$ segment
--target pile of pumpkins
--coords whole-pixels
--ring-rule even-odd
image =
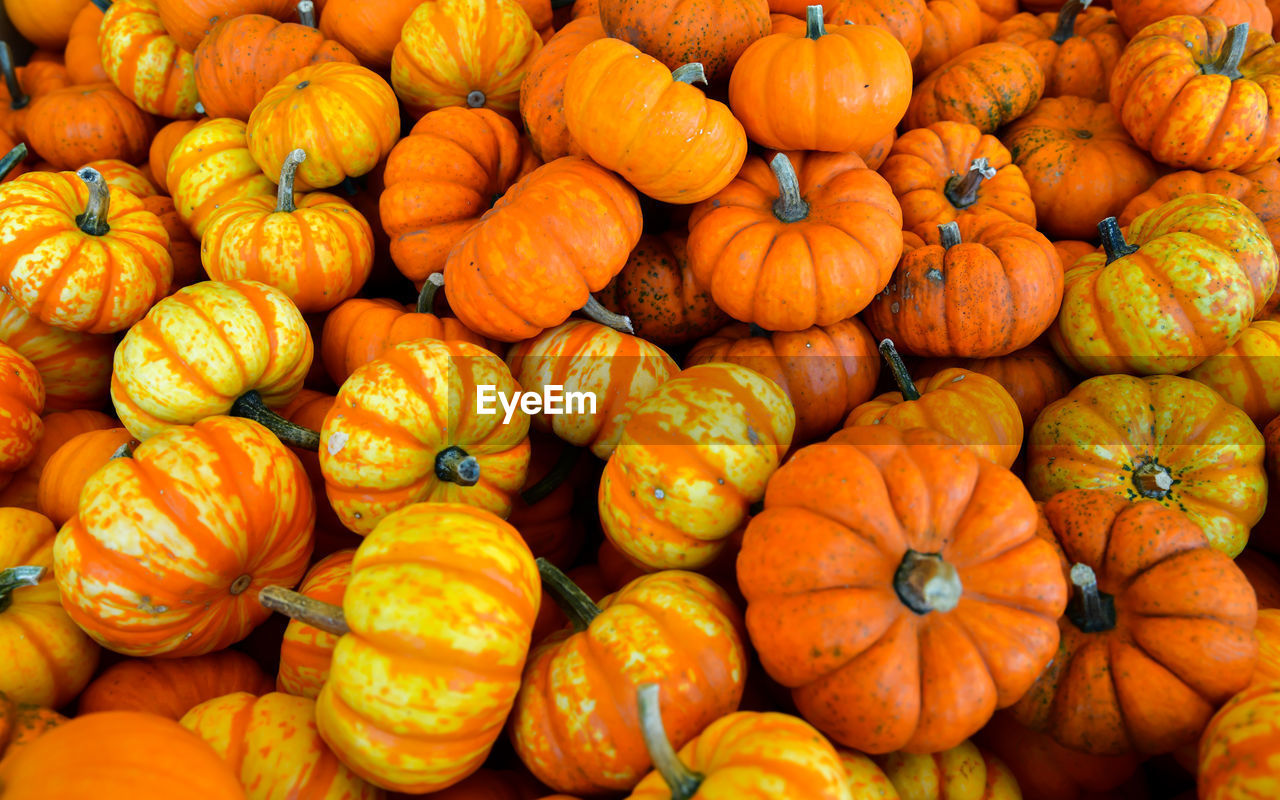
[[[1280,793],[1280,490],[1280,356],[1280,1],[1242,0],[745,0],[3,0],[20,37],[0,51],[0,800],[253,800],[354,798],[728,800],[1246,800]]]

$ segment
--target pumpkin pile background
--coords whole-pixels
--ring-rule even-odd
[[[567,800],[740,800],[1233,800],[1280,796],[1280,50],[1280,3],[1256,0],[692,0],[4,0],[0,126],[0,800],[84,798]],[[480,409],[485,396],[554,391],[591,395],[592,410]]]

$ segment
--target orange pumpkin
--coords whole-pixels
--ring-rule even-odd
[[[251,657],[239,651],[227,649],[205,655],[179,658],[126,659],[110,666],[94,679],[79,697],[78,715],[114,711],[137,711],[156,715],[177,721],[198,704],[229,694],[247,692],[258,696],[271,691],[271,681]]]
[[[26,313],[9,293],[0,292],[0,340],[26,357],[38,370],[46,395],[46,411],[60,411],[101,406],[107,398],[115,340],[112,336],[77,332],[51,326]]]
[[[1270,33],[1274,21],[1265,0],[1162,0],[1158,2],[1142,2],[1138,0],[1112,0],[1111,4],[1125,35],[1136,39],[1140,32],[1151,24],[1176,15],[1213,16],[1230,25],[1248,23],[1252,29]]]
[[[166,30],[173,36],[180,47],[189,52],[194,52],[200,43],[220,21],[246,15],[260,14],[283,19],[296,12],[296,0],[156,0],[158,12]]]
[[[175,120],[160,128],[152,139],[148,153],[148,168],[151,181],[164,195],[170,193],[166,178],[169,161],[179,141],[197,124],[197,120]]]
[[[1043,409],[1053,402],[1067,395],[1075,384],[1075,380],[1048,347],[1040,342],[1006,355],[983,359],[947,359],[931,360],[916,369],[917,377],[925,378],[943,369],[956,367],[991,377],[1006,389],[1018,407],[1022,417],[1024,432],[1029,432]]]
[[[39,511],[60,527],[78,512],[81,490],[92,475],[114,457],[128,449],[133,437],[124,427],[112,427],[114,421],[102,415],[104,419],[97,429],[89,429],[68,439],[50,455],[37,480],[36,500]]]
[[[286,628],[280,650],[280,666],[276,681],[277,691],[312,699],[316,698],[328,677],[333,650],[338,640],[337,636],[298,620],[290,620]],[[298,588],[299,593],[322,602],[340,605],[350,579],[354,549],[344,549],[331,554],[313,565]]]
[[[1021,116],[1038,102],[1044,91],[1044,74],[1030,53],[1015,45],[1005,42],[989,42],[960,53],[933,72],[915,87],[905,118],[907,129],[924,127],[943,120],[972,123],[984,133],[995,133],[997,129]]]
[[[14,474],[12,480],[0,493],[0,507],[18,507],[39,512],[38,495],[38,484],[47,466],[61,447],[80,433],[110,428],[117,424],[112,418],[98,411],[85,409],[72,411],[47,413],[42,419],[45,432],[40,439],[34,456],[25,468]],[[56,519],[51,515],[41,511],[53,521],[59,527],[65,518]]]
[[[1108,100],[1111,74],[1128,40],[1111,10],[1089,5],[1092,0],[1067,0],[1056,13],[1021,13],[1001,23],[995,33],[996,40],[1018,45],[1032,54],[1045,76],[1045,97],[1076,97],[1103,103]]]
[[[1008,711],[996,712],[992,719],[973,740],[985,750],[993,753],[1006,763],[1016,779],[1023,797],[1039,800],[1103,800],[1094,794],[1113,791],[1124,784],[1138,771],[1140,759],[1133,754],[1099,756],[1065,748],[1048,735],[1031,730],[1018,723]]]
[[[377,3],[370,3],[365,0],[326,0],[320,19],[320,31],[326,37],[343,45],[359,58],[360,62],[371,69],[385,72],[391,66],[394,49],[399,42],[405,21],[418,6],[421,0],[383,0]]]
[[[24,132],[32,148],[56,169],[75,170],[96,159],[119,159],[132,163],[139,163],[147,158],[149,141],[154,131],[154,124],[147,115],[110,84],[98,83],[86,86],[70,86],[53,91],[36,98],[30,106]]]
[[[571,64],[576,56],[587,44],[607,36],[599,17],[595,14],[572,20],[554,34],[529,62],[525,80],[520,84],[519,110],[533,150],[545,162],[568,155],[583,155],[582,151],[568,130],[563,104],[566,78]]]
[[[191,52],[182,48],[163,23],[155,0],[116,0],[105,12],[99,32],[102,66],[109,78],[125,96],[147,112],[168,118],[192,118],[197,116],[198,95],[195,80],[195,64]]]
[[[259,196],[274,197],[276,190],[274,180],[262,171],[252,156],[246,142],[247,125],[239,120],[225,118],[206,120],[198,123],[179,139],[167,160],[165,181],[179,214],[198,240],[202,237],[211,217],[221,207],[237,199]]]
[[[74,85],[90,84],[108,81],[109,79],[102,65],[99,35],[104,12],[90,1],[81,7],[70,28],[64,55],[70,83]]]
[[[661,0],[657,2],[642,2],[638,0],[602,0],[597,4],[600,21],[609,36],[620,39],[655,58],[671,70],[692,62],[702,63],[709,80],[718,83],[729,77],[731,71],[749,45],[770,33],[769,6],[766,0],[730,0],[708,4],[677,0]]]
[[[921,76],[928,76],[951,59],[984,42],[984,22],[981,8],[976,0],[928,0],[922,17],[923,47],[912,63],[914,74]]]
[[[45,392],[39,372],[22,354],[8,345],[0,344],[0,489],[4,488],[12,481],[14,473],[26,467],[35,457],[39,443],[44,435],[44,424],[40,416],[45,406]]]
[[[1197,778],[1199,796],[1205,800],[1228,800],[1258,791],[1269,793],[1276,790],[1276,772],[1273,765],[1274,743],[1280,724],[1280,681],[1252,686],[1231,698],[1209,721],[1199,742]]]
[[[16,755],[21,749],[47,731],[67,721],[67,718],[55,711],[37,705],[14,702],[0,691],[0,760]]]
[[[70,30],[81,4],[78,0],[56,0],[52,2],[39,3],[28,0],[5,0],[4,6],[7,19],[27,41],[40,48],[59,50],[66,44]]]
[[[157,189],[144,169],[118,159],[100,159],[85,163],[83,166],[96,169],[106,184],[110,187],[123,189],[144,201],[159,194]]]

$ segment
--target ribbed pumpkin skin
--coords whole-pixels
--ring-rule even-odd
[[[737,709],[747,674],[741,617],[728,595],[708,578],[690,572],[666,571],[641,577],[600,601],[602,612],[584,632],[567,629],[553,634],[531,653],[510,723],[511,738],[521,759],[539,779],[557,791],[586,795],[630,790],[653,766],[640,734],[636,688],[649,681],[659,685],[664,728],[673,746],[680,748],[711,723]]]
[[[512,347],[505,358],[512,375],[524,391],[542,394],[547,386],[561,386],[564,393],[577,392],[596,396],[594,414],[587,406],[586,413],[539,414],[531,418],[533,426],[539,430],[552,432],[571,445],[589,448],[598,458],[609,459],[636,404],[679,371],[679,366],[664,350],[644,340],[587,320],[572,320]]]
[[[271,433],[253,421],[211,416],[188,427],[174,427],[137,446],[132,457],[113,460],[85,484],[78,514],[61,529],[55,548],[55,569],[67,612],[91,637],[118,652],[134,656],[166,655],[173,657],[206,654],[239,641],[271,613],[257,602],[258,591],[265,585],[294,586],[303,575],[311,552],[315,505],[306,474],[296,457]],[[234,583],[248,575],[248,586]]]
[[[134,439],[124,427],[110,427],[116,423],[108,418],[108,422],[101,429],[85,431],[74,436],[53,452],[38,479],[36,494],[37,509],[59,527],[75,515],[78,508],[81,491],[88,480],[96,471],[108,462],[113,454]]]
[[[295,184],[299,192],[336,186],[348,177],[359,177],[371,171],[390,151],[398,139],[400,130],[399,110],[393,90],[379,75],[359,65],[335,61],[305,66],[284,76],[254,107],[246,128],[246,143],[257,165],[269,176],[277,176],[288,154],[297,147],[305,150],[309,157],[297,170]]]
[[[1215,17],[1182,16],[1173,16],[1153,23],[1134,35],[1112,73],[1109,97],[1123,124],[1138,145],[1158,161],[1176,168],[1250,170],[1275,159],[1280,150],[1280,67],[1280,52],[1267,31],[1251,28],[1239,70],[1243,77],[1224,85],[1222,76],[1200,74],[1202,66],[1216,61],[1228,32],[1225,22]]]
[[[53,548],[56,531],[51,522],[40,514],[20,508],[0,508],[0,529],[6,534],[0,540],[0,569],[22,566],[46,567],[46,571],[37,585],[15,589],[10,596],[11,604],[0,613],[0,655],[6,666],[0,673],[0,691],[16,702],[58,708],[75,697],[90,679],[98,663],[99,649],[76,625],[60,605],[58,585],[53,578]]]
[[[510,121],[490,110],[449,107],[430,112],[415,124],[409,135],[396,144],[387,158],[383,192],[378,200],[381,222],[391,240],[390,254],[400,272],[420,286],[431,273],[442,272],[451,249],[480,218],[515,182],[539,165],[516,128]]]
[[[320,737],[316,726],[314,700],[273,692],[260,697],[242,692],[208,700],[181,717],[180,724],[206,741],[239,776],[253,798],[265,800],[284,796],[338,798],[345,800],[382,800],[383,792],[356,776],[340,762]]]
[[[61,446],[81,433],[115,427],[118,423],[106,414],[95,410],[82,409],[73,411],[48,413],[43,416],[44,434],[39,442],[34,456],[23,469],[13,475],[13,479],[0,493],[0,507],[20,507],[28,510],[39,511],[37,500],[38,483],[47,465]],[[66,518],[56,519],[44,512],[40,512],[51,519],[59,527]]]
[[[901,800],[897,790],[877,764],[870,757],[855,751],[837,748],[837,752],[845,772],[845,781],[853,800]]]
[[[753,333],[747,324],[733,324],[698,342],[690,349],[685,360],[686,367],[711,362],[729,362],[750,368],[768,377],[786,393],[796,413],[796,425],[792,445],[810,443],[837,428],[852,409],[871,398],[880,374],[880,358],[870,333],[861,321],[855,318],[831,325],[795,332]]]
[[[319,22],[319,29],[326,38],[337,41],[355,54],[362,64],[372,69],[385,72],[391,65],[394,47],[399,43],[403,24],[419,4],[421,0],[388,0],[371,4],[365,0],[326,0]]]
[[[713,3],[702,3],[685,0],[603,0],[597,5],[600,21],[609,36],[617,38],[654,57],[672,70],[692,61],[702,63],[710,82],[723,84],[748,46],[770,33],[769,6],[766,0],[723,0]]]
[[[906,128],[924,127],[941,120],[965,122],[975,125],[984,133],[995,133],[998,128],[1019,117],[1038,102],[1044,91],[1044,74],[1030,53],[1015,45],[1003,42],[991,42],[965,51],[941,66],[915,87],[905,118]]]
[[[902,250],[902,211],[887,182],[853,153],[838,154],[789,152],[785,154],[795,168],[801,197],[808,205],[808,215],[796,222],[786,222],[773,211],[779,195],[778,183],[765,159],[751,156],[737,176],[725,189],[693,210],[689,223],[688,259],[699,284],[709,289],[717,305],[738,321],[755,323],[768,330],[800,331],[815,325],[829,325],[847,319],[862,310],[887,283]]]
[[[433,502],[412,505],[386,518],[360,545],[342,606],[352,632],[338,640],[329,677],[317,700],[317,719],[322,737],[351,770],[377,785],[416,794],[446,788],[476,771],[496,740],[515,699],[540,601],[540,579],[532,556],[517,532],[503,521],[473,506]]]
[[[505,364],[493,353],[465,342],[422,339],[397,345],[354,372],[342,386],[320,432],[320,462],[330,503],[345,526],[356,533],[367,534],[388,514],[417,502],[472,504],[504,518],[510,511],[512,494],[522,487],[530,456],[528,414],[517,408],[508,424],[503,425],[504,412],[499,405],[493,414],[477,413],[477,386],[490,385],[509,398],[519,389]],[[476,485],[467,487],[438,478],[435,467],[438,454],[451,447],[460,447],[479,462],[480,476]]]
[[[1206,800],[1232,800],[1252,794],[1260,797],[1271,796],[1280,790],[1280,782],[1273,767],[1277,737],[1280,733],[1280,680],[1251,686],[1230,699],[1209,722],[1199,745],[1197,780],[1200,796]]]
[[[584,158],[565,157],[538,168],[517,181],[483,218],[464,235],[451,252],[445,266],[445,290],[454,314],[469,328],[482,335],[505,342],[522,341],[559,324],[587,302],[590,293],[604,288],[623,266],[642,233],[641,209],[634,190],[618,177]],[[513,241],[525,242],[518,250],[511,247]]]
[[[38,369],[46,395],[45,410],[61,411],[101,406],[107,397],[115,341],[113,337],[69,331],[51,326],[26,313],[9,294],[0,292],[0,340],[26,357]]]
[[[193,53],[201,42],[221,20],[231,19],[244,15],[264,15],[283,20],[296,12],[296,4],[290,0],[155,0],[160,16],[165,28],[185,51]],[[316,13],[320,14],[325,4],[322,0],[316,4]]]
[[[518,0],[436,0],[416,7],[405,22],[391,60],[391,81],[396,93],[411,114],[419,115],[434,109],[452,106],[483,107],[510,116],[517,112],[520,86],[532,60],[542,46],[542,41]],[[470,102],[469,94],[479,92],[484,96],[480,106]]]
[[[118,89],[144,111],[170,118],[194,118],[198,97],[194,73],[194,57],[167,32],[154,0],[121,0],[113,3],[104,16],[99,34],[103,69]]]
[[[933,754],[892,753],[876,759],[901,797],[924,800],[958,800],[962,798],[977,800],[1023,800],[1017,780],[1007,765],[997,757],[967,740],[956,746]]]
[[[533,150],[545,162],[568,155],[582,155],[582,151],[568,130],[563,104],[565,84],[569,68],[576,56],[587,44],[607,36],[598,16],[592,15],[572,20],[554,34],[531,60],[524,81],[520,84],[519,110],[528,133]]]
[[[167,182],[167,168],[171,157],[179,141],[197,124],[198,120],[175,120],[161,127],[152,138],[148,152],[148,168],[150,177],[153,183],[163,194],[168,195],[170,191]]]
[[[316,698],[328,677],[333,650],[339,637],[296,620],[290,620],[284,634],[280,654],[280,666],[276,681],[277,691],[312,699]],[[340,606],[351,576],[352,560],[356,551],[352,549],[344,549],[330,555],[313,565],[298,588],[299,592],[316,600]]]
[[[1076,381],[1047,346],[1039,342],[1006,355],[983,359],[941,359],[928,361],[913,373],[918,380],[943,369],[957,367],[991,377],[1006,389],[1018,407],[1023,420],[1024,433],[1029,433],[1040,413],[1051,403],[1062,398],[1071,391]]]
[[[606,464],[597,495],[600,520],[608,539],[630,560],[649,571],[668,568],[697,569],[711,563],[727,543],[727,537],[747,519],[749,507],[763,496],[764,488],[791,443],[795,424],[795,410],[779,385],[747,367],[728,363],[711,363],[690,367],[669,380],[634,407],[613,455]]]
[[[1028,436],[1027,487],[1041,501],[1067,489],[1105,489],[1129,500],[1142,499],[1134,479],[1135,468],[1152,461],[1166,468],[1175,482],[1158,500],[1183,512],[1203,529],[1212,546],[1234,557],[1245,547],[1250,530],[1262,515],[1267,496],[1263,438],[1244,412],[1226,402],[1215,391],[1188,379],[1172,376],[1135,377],[1116,375],[1088,379],[1060,401],[1046,408]]]
[[[71,26],[64,54],[68,76],[72,85],[80,85],[110,81],[102,65],[99,42],[99,32],[104,13],[93,4],[89,2],[81,8]]]
[[[1023,12],[1001,23],[996,30],[996,40],[1021,46],[1033,55],[1045,76],[1044,97],[1079,97],[1102,103],[1108,100],[1111,75],[1127,41],[1112,11],[1098,7],[1090,7],[1082,10],[1076,17],[1072,35],[1060,44],[1052,39],[1059,20],[1058,11],[1038,14]]]
[[[225,118],[202,121],[179,139],[167,161],[165,182],[179,214],[197,238],[202,237],[211,216],[222,206],[236,199],[257,196],[274,197],[276,193],[274,179],[267,176],[253,159],[246,142],[247,125],[239,120]]]
[[[96,169],[109,186],[121,188],[144,201],[157,195],[157,189],[152,182],[145,169],[115,158],[88,161],[82,165]]]
[[[78,715],[109,711],[138,711],[178,720],[191,709],[204,702],[233,693],[265,694],[271,690],[271,681],[251,657],[238,651],[227,649],[200,656],[173,658],[127,659],[109,667],[93,680],[81,695],[78,702]]]
[[[1128,229],[1126,240],[1140,249],[1107,265],[1104,252],[1082,258],[1066,272],[1062,308],[1049,336],[1053,347],[1067,365],[1084,374],[1132,373],[1161,374],[1185,372],[1222,350],[1244,330],[1274,292],[1280,268],[1276,252],[1260,222],[1237,200],[1215,195],[1199,194],[1181,196],[1139,216]]]
[[[1119,0],[1110,4],[1126,36],[1136,38],[1141,31],[1151,24],[1175,15],[1212,16],[1222,20],[1229,26],[1241,23],[1250,23],[1250,29],[1271,33],[1273,21],[1268,5],[1260,0],[1163,0],[1159,2],[1144,2],[1140,0]]]
[[[36,153],[57,169],[75,170],[94,160],[114,158],[137,164],[146,158],[149,142],[155,127],[152,119],[109,83],[96,83],[88,86],[69,86],[39,96],[30,103],[25,132],[27,140]]]
[[[35,366],[16,350],[0,342],[0,490],[8,485],[16,472],[29,464],[36,454],[38,446],[44,434],[44,424],[40,416],[44,409],[45,394],[40,375]]]
[[[126,334],[115,354],[110,393],[119,419],[141,441],[173,426],[187,425],[205,417],[228,413],[235,400],[250,390],[257,390],[269,407],[281,407],[296,395],[312,362],[313,346],[309,330],[297,309],[280,290],[253,281],[205,282],[190,286],[161,301]]]
[[[1003,214],[1016,221],[1035,227],[1037,216],[1027,181],[1008,149],[996,137],[982,133],[974,125],[940,120],[927,127],[906,132],[894,142],[879,172],[891,186],[902,207],[903,229],[911,231],[922,225],[937,226],[961,217],[994,212]],[[973,202],[959,207],[951,200],[951,187],[969,173],[971,165],[977,158],[986,158],[990,168],[996,170],[995,176],[982,180]]]
[[[1244,410],[1260,430],[1280,413],[1280,323],[1266,318],[1252,322],[1233,342],[1217,355],[1212,356],[1184,375],[1215,390],[1228,402]]]
[[[23,310],[48,324],[85,333],[113,333],[130,327],[167,292],[172,278],[172,261],[167,249],[168,235],[157,217],[144,209],[140,200],[126,191],[110,187],[109,231],[99,237],[82,231],[76,221],[88,205],[89,188],[75,173],[32,172],[0,186],[0,281]]]
[[[1008,711],[996,712],[990,723],[973,739],[985,752],[990,751],[1008,765],[1017,781],[1023,797],[1041,800],[1072,800],[1114,798],[1120,800],[1125,794],[1099,794],[1116,790],[1132,777],[1138,769],[1141,759],[1133,754],[1114,756],[1099,756],[1068,749],[1057,743],[1049,735],[1033,731],[1018,723]]]
[[[666,66],[621,40],[608,38],[588,43],[570,65],[565,84],[564,111],[569,132],[592,161],[617,172],[640,192],[665,203],[690,204],[704,200],[724,188],[740,170],[748,148],[744,129],[726,105],[709,98],[698,88],[674,79]]]
[[[927,76],[954,57],[982,43],[984,37],[982,12],[976,0],[929,0],[922,16],[923,45],[919,54],[913,58],[912,68],[915,75]]]
[[[1267,683],[1280,682],[1280,608],[1259,608],[1254,637],[1258,645],[1258,658],[1250,685],[1254,686]]]

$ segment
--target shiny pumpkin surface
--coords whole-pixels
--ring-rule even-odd
[[[115,354],[110,394],[119,419],[138,440],[145,440],[172,426],[187,425],[205,417],[228,413],[237,398],[251,390],[257,391],[269,407],[283,406],[297,394],[314,356],[309,329],[298,310],[280,290],[255,281],[205,282],[186,287],[160,302],[126,334]]]
[[[990,42],[970,49],[956,56],[933,72],[915,87],[905,118],[907,129],[927,126],[937,121],[948,120],[973,124],[985,133],[993,133],[1005,124],[1019,117],[1038,102],[1044,91],[1044,74],[1030,53],[1015,45],[1004,42]]]
[[[271,681],[251,657],[236,650],[226,649],[200,656],[177,658],[126,659],[107,668],[93,680],[79,697],[78,715],[108,711],[140,711],[179,721],[190,709],[210,700],[235,693],[265,694],[271,690]]]
[[[764,495],[765,486],[792,441],[796,414],[786,394],[771,380],[744,366],[727,363],[709,363],[691,367],[671,378],[633,408],[612,457],[607,461],[598,492],[598,508],[606,537],[630,559],[650,570],[671,568],[696,569],[711,563],[726,544],[727,537],[747,519],[749,507]]]
[[[277,691],[315,700],[328,677],[333,649],[338,640],[337,636],[297,620],[290,620],[286,628],[280,650],[280,666],[276,681]],[[299,593],[323,602],[340,606],[351,575],[351,567],[355,549],[344,549],[327,556],[313,565],[298,588]]]
[[[955,747],[934,754],[914,754],[895,752],[879,758],[878,762],[902,800],[1023,800],[1017,781],[1008,767],[997,757],[966,740]]]
[[[1215,390],[1228,402],[1244,410],[1260,430],[1280,413],[1280,322],[1267,319],[1259,319],[1252,323],[1229,345],[1221,352],[1209,358],[1184,375]]]
[[[394,48],[398,44],[403,26],[408,17],[420,4],[419,0],[390,0],[386,2],[370,3],[365,0],[325,0],[324,13],[320,14],[320,30],[325,36],[342,44],[358,57],[361,63],[373,69],[384,72],[390,67]]]
[[[165,181],[178,213],[197,238],[201,237],[216,210],[234,200],[253,196],[274,197],[276,188],[273,177],[268,177],[253,158],[246,143],[246,123],[231,117],[201,121],[178,140],[167,160]]]
[[[995,32],[996,39],[1023,47],[1034,57],[1045,76],[1045,97],[1070,97],[1083,98],[1102,103],[1108,99],[1111,74],[1128,40],[1111,10],[1095,6],[1064,12],[1056,10],[1046,13],[1020,13],[1000,23]],[[1061,23],[1063,13],[1070,14],[1069,34],[1060,41],[1055,32]]]
[[[520,85],[519,110],[528,132],[532,148],[542,160],[549,161],[567,155],[579,155],[583,153],[568,129],[563,105],[565,82],[569,68],[577,54],[588,44],[607,35],[598,15],[592,14],[569,22],[556,32],[530,61],[524,81]]]
[[[97,428],[87,428],[65,440],[62,445],[52,452],[36,480],[36,508],[59,527],[72,517],[78,509],[80,493],[88,479],[122,447],[133,440],[132,434],[104,415],[104,421],[95,423]]]
[[[0,293],[0,340],[21,354],[36,367],[45,391],[45,410],[58,411],[100,406],[107,397],[115,340],[112,336],[81,333],[52,326],[27,313],[8,293]]]
[[[528,414],[517,408],[507,424],[498,399],[491,397],[493,414],[478,412],[477,386],[491,386],[509,398],[519,389],[505,364],[495,354],[469,343],[421,339],[397,345],[351,374],[342,387],[320,430],[320,462],[330,503],[345,526],[360,534],[368,534],[386,515],[412,504],[426,501],[470,504],[504,517],[511,511],[511,495],[522,487],[530,456]],[[478,462],[478,481],[469,487],[448,479],[438,469],[441,452],[459,448]]]
[[[410,506],[387,517],[363,542],[355,557],[343,607],[351,633],[337,641],[330,676],[317,699],[317,721],[323,739],[353,771],[379,786],[416,793],[438,790],[458,782],[477,769],[499,735],[517,694],[540,598],[539,574],[527,546],[513,528],[483,509],[454,503],[423,503]]]
[[[172,657],[205,654],[237,642],[271,613],[257,602],[258,591],[265,585],[294,586],[303,575],[312,548],[315,502],[301,463],[274,435],[255,422],[227,417],[211,417],[166,430],[137,446],[132,457],[113,460],[85,484],[78,513],[61,530],[54,548],[55,568],[66,611],[90,636],[119,653],[142,656],[165,654]]]
[[[927,0],[922,18],[922,49],[913,59],[912,66],[915,75],[927,76],[954,57],[980,44],[985,40],[982,10],[977,0]]]
[[[1209,722],[1199,745],[1197,780],[1201,797],[1205,800],[1231,800],[1251,795],[1265,797],[1280,791],[1280,781],[1274,768],[1276,741],[1280,731],[1280,682],[1253,685],[1230,699]]]
[[[1204,385],[1181,377],[1159,376],[1143,378],[1117,375],[1091,378],[1043,411],[1028,436],[1027,487],[1041,501],[1068,489],[1103,489],[1130,500],[1151,499],[1184,512],[1202,528],[1212,546],[1234,557],[1245,547],[1250,529],[1261,516],[1266,503],[1267,481],[1263,466],[1264,440],[1247,415]]]
[[[35,366],[16,350],[0,342],[0,490],[8,485],[16,472],[29,464],[36,455],[38,446],[44,434],[44,424],[40,416],[45,406],[45,394],[41,378]]]
[[[155,0],[122,0],[113,3],[105,13],[99,32],[102,64],[104,71],[121,92],[145,111],[169,118],[188,118],[197,116],[195,107],[198,102],[193,55],[180,47],[175,39],[169,35],[161,18]]]

